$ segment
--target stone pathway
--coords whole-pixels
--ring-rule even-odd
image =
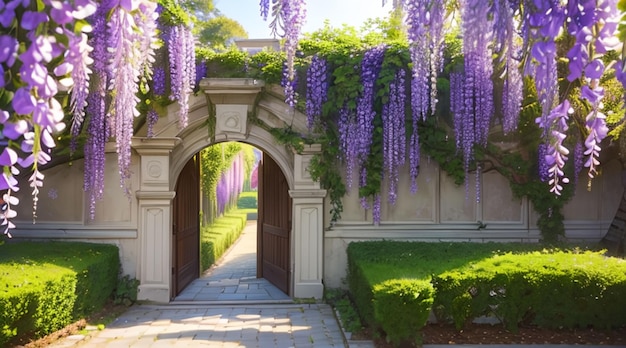
[[[292,299],[280,290],[263,278],[256,278],[257,247],[256,230],[256,221],[249,221],[240,237],[221,259],[200,278],[195,280],[180,293],[174,300],[173,304],[196,303],[214,303],[218,302],[222,304],[230,303],[235,304],[243,302],[248,303],[293,303]]]
[[[100,332],[93,327],[88,335],[74,335],[58,341],[50,346],[55,348],[76,347],[99,347],[108,348],[131,347],[203,347],[347,347],[348,344],[331,307],[326,304],[310,304],[296,303],[288,296],[264,279],[256,279],[256,221],[250,221],[244,230],[241,237],[218,263],[201,277],[193,282],[169,305],[135,305]],[[349,347],[372,348],[371,342],[363,342]]]

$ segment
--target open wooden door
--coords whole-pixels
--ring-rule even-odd
[[[274,160],[264,153],[258,171],[258,188],[257,253],[257,276],[264,278],[289,295],[290,285],[290,246],[291,224],[291,200],[287,181],[280,168]]]
[[[178,178],[176,186],[176,195],[173,201],[173,233],[174,253],[173,278],[172,297],[176,296],[191,282],[199,277],[200,270],[199,259],[199,211],[200,189],[199,156],[196,156],[189,160],[183,169]]]

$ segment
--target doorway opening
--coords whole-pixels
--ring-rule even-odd
[[[175,301],[290,301],[291,250],[291,201],[288,182],[278,164],[266,153],[248,144],[225,142],[209,146],[195,155],[187,162],[176,183],[176,196],[173,203],[173,282],[171,299]]]

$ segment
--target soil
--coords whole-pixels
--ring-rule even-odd
[[[520,327],[517,333],[509,332],[499,325],[481,324],[472,324],[459,331],[452,325],[429,324],[422,330],[423,336],[422,344],[558,344],[581,345],[612,345],[626,347],[626,326],[612,330],[584,329],[567,330],[545,329],[530,326],[526,327]],[[386,342],[385,338],[377,334],[365,330],[353,336],[352,339],[364,339],[373,340],[377,348],[389,348],[394,346]],[[404,343],[400,347],[418,347],[413,343]]]

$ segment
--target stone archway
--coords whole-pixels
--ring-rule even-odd
[[[170,107],[166,117],[162,117],[154,128],[156,136],[151,138],[137,137],[133,140],[133,147],[141,157],[140,189],[136,194],[138,201],[138,231],[140,250],[138,258],[139,270],[139,299],[160,302],[169,302],[172,283],[171,275],[172,263],[172,200],[175,195],[174,187],[178,176],[189,159],[202,149],[217,142],[228,141],[241,141],[257,147],[271,155],[285,175],[292,200],[291,285],[291,292],[295,298],[321,298],[323,294],[323,204],[326,193],[316,182],[312,181],[307,169],[311,157],[320,150],[318,146],[310,146],[300,153],[293,153],[284,146],[276,143],[272,135],[263,128],[282,127],[288,124],[304,131],[306,117],[289,109],[275,89],[264,86],[263,82],[250,79],[204,79],[200,85],[205,95],[191,98],[188,126],[179,131],[176,120],[177,106]],[[214,116],[215,134],[211,138],[206,123]],[[265,127],[259,126],[259,121],[265,123]],[[257,122],[250,122],[251,115]]]

